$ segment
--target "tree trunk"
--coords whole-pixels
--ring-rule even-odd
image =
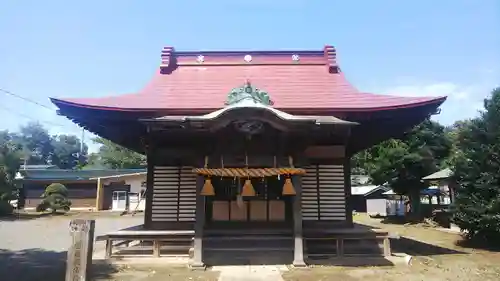
[[[412,191],[409,193],[409,197],[411,206],[411,213],[413,217],[419,217],[421,212],[420,207],[421,204],[420,199],[420,194],[419,190],[414,190],[416,191]]]

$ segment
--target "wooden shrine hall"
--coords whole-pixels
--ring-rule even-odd
[[[88,130],[125,147],[147,155],[148,162],[145,219],[141,231],[132,237],[122,231],[106,236],[110,256],[113,239],[151,241],[155,255],[172,250],[191,251],[192,267],[202,267],[206,264],[252,263],[255,256],[269,258],[264,263],[279,262],[302,266],[316,256],[390,255],[388,232],[359,227],[354,224],[349,204],[350,188],[350,158],[353,154],[390,138],[396,138],[438,111],[446,97],[399,97],[360,92],[347,81],[337,62],[335,47],[327,46],[320,50],[272,51],[178,51],[169,46],[162,50],[160,67],[150,82],[138,92],[114,97],[92,98],[51,99],[61,114]]]

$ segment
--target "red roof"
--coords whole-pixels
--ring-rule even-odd
[[[433,103],[440,105],[446,97],[406,97],[382,95],[359,92],[348,82],[336,63],[336,53],[334,47],[326,46],[322,51],[278,51],[196,52],[176,52],[170,47],[163,48],[162,63],[158,72],[149,84],[137,93],[113,97],[53,99],[53,103],[68,103],[74,106],[126,111],[139,110],[194,110],[207,111],[222,108],[229,92],[234,88],[239,87],[249,80],[252,85],[269,93],[275,108],[283,110],[295,110],[306,109],[340,111],[368,111],[412,107]]]

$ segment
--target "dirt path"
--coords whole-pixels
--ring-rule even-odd
[[[214,267],[212,270],[221,272],[218,281],[283,281],[281,274],[281,272],[285,266],[281,267],[277,266],[222,266],[218,267]]]

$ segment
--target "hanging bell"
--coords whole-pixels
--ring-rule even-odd
[[[255,196],[256,194],[255,190],[252,184],[250,179],[246,179],[242,189],[241,196],[248,197]]]
[[[215,195],[214,188],[210,178],[206,178],[205,181],[205,182],[200,193],[201,195],[206,196],[211,196]]]
[[[282,195],[296,195],[296,192],[292,183],[291,178],[286,178],[283,187]]]

